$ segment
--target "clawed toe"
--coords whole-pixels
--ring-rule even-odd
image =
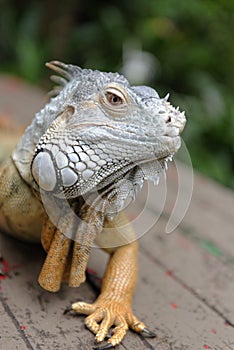
[[[110,339],[112,335],[112,331],[110,329],[108,333],[106,336],[107,339]]]
[[[144,333],[151,338],[157,337],[157,335],[153,332],[146,328],[143,328],[141,332],[142,333]]]
[[[93,350],[105,350],[109,349],[114,348],[114,345],[110,343],[107,343],[107,344],[93,348]],[[153,332],[146,328],[143,328],[141,332],[141,333],[146,335],[151,338],[157,337],[157,335]],[[111,338],[111,332],[109,332],[106,337],[107,338]]]
[[[68,307],[64,310],[63,315],[65,315],[72,311],[73,311],[72,307],[70,306]]]
[[[130,306],[129,305],[111,300],[99,300],[93,304],[81,302],[74,303],[64,311],[64,315],[72,311],[79,313],[86,314],[85,323],[86,327],[96,335],[96,342],[100,343],[107,339],[108,339],[106,344],[95,347],[94,350],[105,350],[113,348],[121,343],[126,334],[128,329],[130,328],[136,332],[149,337],[156,337],[156,334],[148,329],[145,324],[138,320],[133,314]]]

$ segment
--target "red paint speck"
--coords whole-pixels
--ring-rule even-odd
[[[93,269],[89,268],[88,269],[87,267],[86,272],[91,275],[96,275],[97,274]]]
[[[166,275],[170,277],[172,277],[174,275],[173,271],[169,270],[167,272],[166,270]]]
[[[217,334],[217,330],[213,329],[210,331],[214,334]]]
[[[25,326],[20,326],[20,328],[23,332],[26,328]]]
[[[1,269],[2,274],[1,272],[0,275],[0,280],[5,280],[7,277],[7,275],[6,275],[10,268],[10,266],[8,262],[3,258],[1,258],[0,262],[2,266]]]
[[[2,271],[5,273],[9,271],[10,269],[10,264],[4,259],[3,258],[1,262],[3,266]]]
[[[175,309],[179,308],[177,307],[179,306],[175,303],[171,303],[171,306]]]
[[[23,266],[20,264],[16,264],[12,266],[10,266],[9,262],[3,258],[1,257],[0,259],[1,269],[0,269],[2,273],[2,275],[0,272],[0,280],[4,280],[8,277],[7,273],[15,270]]]
[[[203,348],[206,349],[210,349],[210,346],[208,345],[204,345]]]

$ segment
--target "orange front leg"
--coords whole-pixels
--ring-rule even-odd
[[[97,300],[92,304],[88,304],[83,302],[79,302],[72,304],[71,309],[79,313],[82,313],[88,315],[85,321],[86,326],[96,335],[96,341],[101,342],[106,338],[109,333],[111,327],[114,326],[112,335],[105,346],[96,348],[97,349],[108,349],[119,344],[121,342],[129,328],[137,332],[143,332],[150,336],[155,336],[155,334],[151,332],[146,328],[145,324],[138,320],[136,316],[133,314],[131,304],[134,291],[136,285],[138,270],[138,244],[136,240],[132,242],[117,248],[114,251],[111,255],[103,280],[101,292]]]

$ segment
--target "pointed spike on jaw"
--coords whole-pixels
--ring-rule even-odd
[[[134,200],[135,202],[136,196],[136,191],[132,190],[129,195],[129,196],[133,202]]]
[[[169,92],[163,99],[164,101],[168,101],[168,100],[170,96]]]
[[[168,161],[172,162],[173,160],[173,155],[169,155],[167,159]]]
[[[154,175],[148,179],[152,181],[154,185],[158,185],[159,184],[159,180],[160,180],[159,174],[155,174],[157,175]]]
[[[141,192],[142,186],[143,188],[144,181],[145,180],[141,179],[136,183],[134,184],[134,188],[136,189],[134,189],[136,192],[137,194],[140,190]]]

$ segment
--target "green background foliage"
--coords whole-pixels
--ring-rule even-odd
[[[91,68],[114,71],[121,70],[125,45],[132,45],[152,54],[155,58],[157,69],[148,83],[157,89],[161,97],[170,91],[172,103],[177,104],[186,111],[188,121],[183,137],[191,156],[194,167],[224,184],[234,188],[234,102],[233,98],[234,80],[234,2],[229,0],[134,0],[130,1],[118,0],[63,1],[47,0],[36,1],[0,0],[0,42],[1,70],[17,74],[30,81],[45,87],[49,75],[43,64],[53,58]]]

